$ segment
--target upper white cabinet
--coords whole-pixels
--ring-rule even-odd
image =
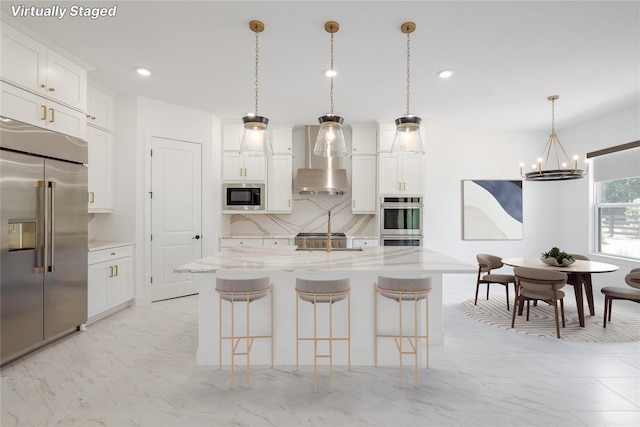
[[[275,154],[269,157],[268,162],[267,187],[267,201],[266,208],[268,212],[279,213],[290,213],[293,211],[292,192],[293,168],[293,156],[289,154]]]
[[[276,125],[269,127],[270,136],[274,155],[267,158],[267,193],[266,208],[268,212],[279,213],[291,213],[293,210],[293,195],[292,191],[293,175],[293,125]]]
[[[278,125],[269,127],[270,137],[274,154],[292,154],[293,150],[293,125]]]
[[[87,124],[98,127],[112,133],[115,133],[115,110],[114,106],[115,102],[115,96],[107,92],[92,85],[88,85],[87,116]]]
[[[61,133],[83,139],[86,139],[86,119],[85,114],[49,99],[44,98],[36,94],[21,89],[15,86],[0,81],[0,89],[2,101],[0,104],[0,114],[3,116]]]
[[[353,214],[376,214],[378,206],[377,203],[376,180],[376,155],[352,155],[351,174],[352,192],[352,205],[351,210]]]
[[[86,115],[87,129],[88,153],[89,160],[88,167],[88,212],[93,213],[111,213],[114,209],[114,183],[115,163],[114,159],[115,153],[115,137],[113,133],[115,125],[114,119],[115,113],[115,97],[106,91],[93,86],[89,86],[88,93],[88,111]]]
[[[393,142],[394,136],[395,138],[396,127],[394,122],[378,122],[378,152],[390,152]]]
[[[423,156],[398,156],[385,153],[379,153],[379,191],[381,195],[423,195],[423,177],[422,170]]]
[[[351,125],[352,131],[352,155],[362,155],[366,154],[373,155],[377,154],[377,149],[376,145],[377,141],[377,129],[373,126],[353,124]]]
[[[87,71],[82,67],[69,60],[58,53],[49,49],[3,22],[2,27],[2,79],[26,90],[45,97],[83,112],[87,110]]]
[[[264,182],[266,175],[266,161],[265,157],[249,157],[239,154],[240,143],[242,135],[243,127],[241,123],[224,123],[222,133],[222,145],[223,149],[222,156],[222,180],[226,182],[242,182],[246,181],[259,182]]]
[[[265,178],[266,163],[264,157],[249,157],[241,155],[236,151],[231,152],[223,152],[222,157],[223,164],[222,167],[222,171],[223,181],[238,182],[248,181],[257,182],[263,182]]]
[[[377,209],[376,168],[377,130],[375,126],[352,124],[351,184],[352,190],[352,203],[351,210],[353,214],[375,214]]]
[[[242,123],[237,121],[231,122],[224,122],[222,132],[222,151],[234,151],[239,152],[243,129]]]
[[[114,135],[101,129],[90,126],[87,129],[88,151],[88,211],[91,213],[109,213],[114,210],[113,199],[114,177],[114,160],[115,150]]]

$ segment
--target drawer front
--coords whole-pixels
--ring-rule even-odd
[[[117,259],[132,256],[132,246],[123,246],[109,249],[105,249],[93,251],[90,251],[88,255],[88,263],[89,265],[101,262],[106,262]]]

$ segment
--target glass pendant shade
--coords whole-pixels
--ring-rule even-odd
[[[320,127],[314,148],[314,153],[316,156],[327,157],[341,157],[347,155],[346,145],[342,126],[343,118],[335,115],[326,115],[319,118]]]
[[[268,118],[259,116],[252,115],[243,117],[244,128],[240,146],[240,154],[249,157],[269,156],[273,154],[273,152],[267,127],[269,120]]]
[[[408,155],[423,154],[424,152],[420,129],[421,118],[414,116],[405,116],[396,119],[396,131],[391,150],[391,154],[402,155]]]

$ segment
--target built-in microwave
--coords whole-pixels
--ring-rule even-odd
[[[384,197],[381,199],[380,230],[381,237],[396,236],[422,236],[422,213],[423,205],[421,197]]]
[[[257,183],[227,183],[223,185],[223,210],[265,210],[265,185]]]

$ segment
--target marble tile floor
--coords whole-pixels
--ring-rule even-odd
[[[328,393],[327,371],[320,370],[318,393],[313,393],[312,368],[306,367],[297,372],[290,366],[252,368],[252,389],[244,388],[243,370],[239,370],[237,390],[229,390],[230,370],[196,366],[194,356],[197,344],[197,297],[188,297],[125,309],[89,326],[87,332],[77,333],[1,369],[1,426],[418,426],[640,426],[640,342],[616,344],[573,343],[526,336],[488,326],[464,316],[459,305],[471,297],[476,287],[472,283],[445,283],[445,290],[445,345],[431,347],[430,369],[421,371],[419,389],[413,389],[411,369],[405,372],[405,388],[399,388],[397,368],[353,367],[350,372],[339,366],[334,373],[334,393]],[[504,298],[496,292],[491,297]]]

